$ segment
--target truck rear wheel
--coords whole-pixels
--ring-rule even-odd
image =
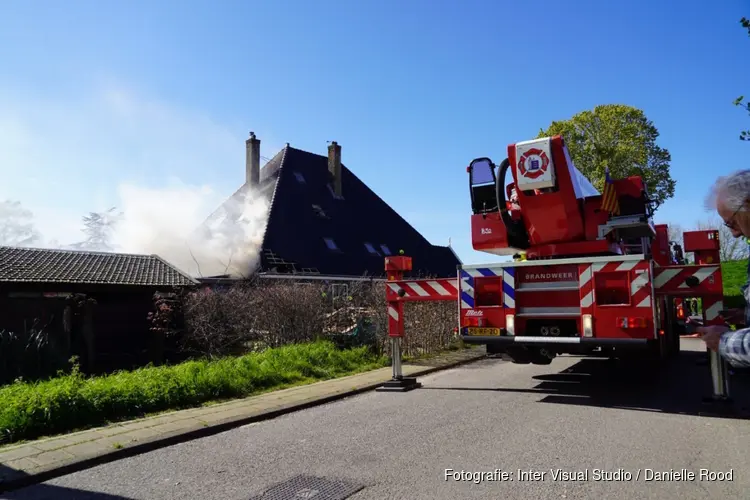
[[[524,364],[549,365],[556,356],[554,352],[548,352],[547,350],[538,348],[517,347],[513,348],[509,348],[507,354],[508,358],[515,364]]]
[[[523,347],[511,347],[507,349],[507,356],[513,364],[527,364],[531,363],[532,359],[531,353],[527,349]]]
[[[545,356],[542,356],[535,358],[532,360],[532,364],[537,365],[547,365],[551,364],[552,360],[551,358],[543,357]]]
[[[672,300],[668,298],[663,299],[664,309],[664,323],[663,321],[664,335],[659,335],[659,340],[660,358],[666,361],[678,357],[680,353],[680,338],[677,319],[675,312],[675,308]]]

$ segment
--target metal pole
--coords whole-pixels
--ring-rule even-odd
[[[710,364],[713,386],[713,399],[723,400],[729,398],[729,386],[728,367],[726,362],[719,354],[719,353],[709,349]]]
[[[402,365],[400,343],[400,337],[391,337],[392,353],[393,380],[400,380],[403,378],[402,369]]]

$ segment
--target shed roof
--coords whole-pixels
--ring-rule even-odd
[[[0,246],[0,282],[107,284],[115,285],[158,286],[193,286],[199,282],[155,255],[145,255],[114,253]]]

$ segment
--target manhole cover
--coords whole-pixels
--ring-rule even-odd
[[[344,481],[305,475],[300,475],[271,487],[262,494],[248,499],[250,500],[343,500],[362,489],[365,486]]]

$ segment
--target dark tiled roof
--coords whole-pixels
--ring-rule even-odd
[[[342,199],[333,195],[327,157],[307,152],[287,146],[261,169],[261,189],[272,201],[270,215],[265,234],[261,262],[262,270],[269,272],[303,272],[337,276],[384,275],[384,258],[387,253],[396,254],[403,248],[405,255],[412,256],[414,268],[412,275],[455,276],[457,266],[460,262],[451,248],[433,245],[349,170],[342,164]],[[371,254],[367,244],[378,253]],[[336,247],[329,248],[326,238]]]
[[[198,282],[155,255],[141,255],[95,252],[10,247],[0,246],[0,282],[33,282],[132,285],[151,286],[192,286]]]

